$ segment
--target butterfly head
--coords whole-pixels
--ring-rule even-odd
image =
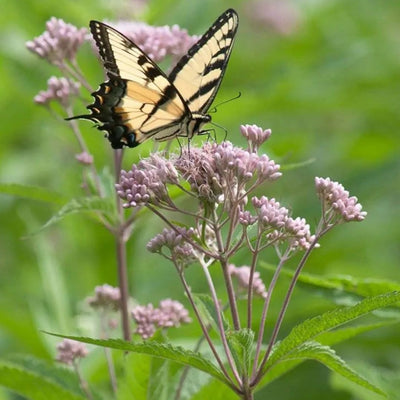
[[[188,132],[188,138],[190,139],[195,135],[201,133],[201,129],[204,124],[211,122],[211,116],[208,114],[203,114],[195,113],[191,115],[191,119],[189,120],[187,132]]]

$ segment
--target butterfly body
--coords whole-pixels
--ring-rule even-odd
[[[186,137],[190,139],[196,134],[201,133],[201,129],[204,124],[211,121],[211,116],[207,112],[219,88],[232,48],[238,24],[238,18],[235,10],[226,10],[211,27],[177,64],[168,77],[152,60],[130,40],[114,29],[98,21],[90,21],[90,27],[108,76],[109,80],[101,84],[98,90],[92,94],[94,102],[87,107],[91,114],[72,117],[88,119],[96,123],[99,130],[106,131],[112,148],[133,147],[152,137],[157,141],[165,141],[177,137]]]

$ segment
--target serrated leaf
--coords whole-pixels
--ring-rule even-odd
[[[43,377],[54,382],[69,391],[74,392],[79,396],[82,392],[79,386],[79,379],[74,371],[59,364],[58,365],[50,364],[43,360],[34,357],[21,354],[15,354],[7,357],[4,361],[6,363],[20,369]]]
[[[237,366],[238,366],[240,373],[248,373],[249,371],[253,349],[254,337],[254,332],[248,328],[235,331],[228,331],[227,336],[228,342]]]
[[[396,320],[397,321],[386,321],[375,323],[370,323],[356,326],[352,326],[338,329],[331,331],[326,332],[318,336],[318,342],[330,346],[344,341],[363,333],[389,325],[398,324],[400,321]]]
[[[173,361],[181,364],[190,366],[204,372],[225,383],[230,386],[230,384],[222,373],[215,365],[205,358],[199,353],[188,350],[168,344],[149,341],[141,343],[126,342],[126,341],[119,339],[109,339],[105,340],[56,334],[48,332],[47,333],[51,335],[66,338],[90,344],[132,352],[142,354],[147,354],[151,356]]]
[[[194,301],[198,307],[200,312],[204,318],[213,328],[217,332],[219,332],[218,325],[218,321],[217,312],[213,301],[210,295],[202,294],[193,294]],[[222,319],[223,327],[225,331],[229,329],[229,325],[225,318],[223,313],[221,314]]]
[[[53,191],[43,188],[35,186],[18,184],[12,184],[0,183],[0,193],[8,194],[15,196],[43,202],[61,205],[65,203],[67,200],[65,197]]]
[[[307,320],[293,328],[291,332],[281,342],[276,345],[274,350],[269,359],[266,363],[263,369],[264,373],[273,365],[283,358],[299,346],[308,341],[314,338],[320,334],[366,314],[374,310],[394,304],[400,301],[400,292],[391,293],[367,298],[352,307],[341,307]]]
[[[70,390],[64,387],[60,382],[53,380],[49,377],[38,374],[19,366],[8,363],[0,362],[0,385],[1,385],[31,400],[86,400],[86,397]]]
[[[113,202],[108,198],[102,198],[95,196],[91,196],[93,197],[88,197],[73,199],[62,207],[52,218],[43,225],[40,229],[41,230],[45,229],[54,224],[60,221],[67,216],[73,214],[78,213],[99,212],[110,219],[112,219],[114,215],[114,210],[115,210]]]
[[[338,328],[333,331],[326,332],[318,336],[318,343],[325,345],[331,345],[339,343],[351,338],[359,334],[388,325],[399,322],[397,321],[385,321],[381,323],[372,323],[351,327]],[[268,372],[262,380],[260,384],[257,388],[258,391],[264,386],[280,377],[296,367],[305,360],[292,360],[290,361],[286,360],[283,362],[277,363]]]
[[[287,359],[312,359],[320,362],[332,370],[353,382],[378,394],[385,395],[383,391],[365,379],[346,364],[346,362],[337,355],[334,350],[329,347],[316,342],[306,342],[289,355],[288,354]]]

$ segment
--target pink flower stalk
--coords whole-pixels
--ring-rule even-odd
[[[70,61],[75,60],[76,54],[79,48],[87,38],[87,30],[84,28],[79,29],[73,25],[72,25],[63,21],[64,20],[53,17],[46,23],[46,31],[41,35],[26,43],[26,47],[31,51],[52,64],[59,66],[63,64],[65,60]]]
[[[237,267],[231,263],[228,267],[229,272],[232,276],[236,278],[240,287],[247,290],[249,285],[250,277],[250,273],[251,269],[247,266]],[[253,273],[253,290],[254,294],[261,296],[263,298],[267,298],[267,291],[258,271]]]
[[[68,107],[70,104],[71,97],[79,95],[79,90],[80,84],[64,77],[58,78],[53,76],[49,78],[47,83],[48,87],[46,91],[40,91],[34,98],[35,103],[46,106],[52,101],[56,101],[60,103],[63,107]]]
[[[95,291],[95,296],[87,298],[87,301],[90,306],[95,309],[97,308],[117,310],[120,309],[121,301],[120,289],[117,287],[113,287],[107,284],[100,286],[96,286]]]
[[[363,221],[368,213],[362,210],[362,205],[358,201],[357,197],[353,196],[350,197],[349,193],[340,183],[332,181],[330,178],[320,178],[316,177],[315,182],[317,194],[320,199],[323,203],[325,212],[325,217],[327,220],[335,215],[345,222],[356,221]]]
[[[78,358],[82,358],[87,357],[88,351],[84,343],[79,342],[69,339],[65,339],[57,345],[57,349],[58,353],[56,359],[58,361],[70,365]]]

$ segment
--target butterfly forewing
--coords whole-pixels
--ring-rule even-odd
[[[234,10],[230,9],[221,15],[202,37],[188,52],[178,63],[169,76],[170,81],[172,82],[186,102],[190,110],[197,113],[206,113],[214,99],[220,85],[229,59],[238,25],[238,16]]]

